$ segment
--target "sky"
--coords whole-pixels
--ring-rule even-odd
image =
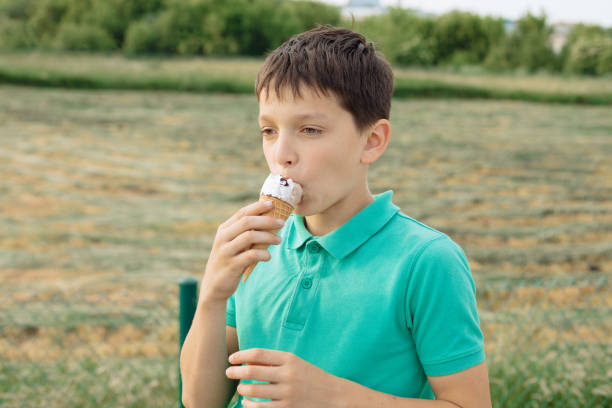
[[[511,19],[517,19],[528,11],[539,16],[541,9],[545,11],[549,23],[565,22],[574,23],[579,22],[597,24],[608,27],[612,27],[612,0],[594,0],[470,0],[403,0],[399,1],[403,7],[415,8],[424,11],[439,14],[455,9],[474,12],[483,15],[499,16]],[[348,0],[322,0],[328,3],[339,5],[346,5]],[[399,0],[380,0],[382,5],[397,5]]]

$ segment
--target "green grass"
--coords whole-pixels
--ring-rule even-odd
[[[73,90],[4,86],[0,88],[0,371],[0,407],[23,406],[23,401],[46,407],[167,406],[177,403],[178,326],[177,281],[185,275],[201,278],[218,225],[242,206],[254,201],[267,171],[256,120],[257,106],[254,95],[189,93],[166,91]],[[605,406],[611,403],[605,368],[610,366],[609,282],[612,265],[612,224],[611,185],[612,125],[608,107],[455,99],[394,99],[391,116],[393,131],[388,150],[371,169],[370,188],[375,194],[392,187],[396,204],[408,215],[449,234],[466,251],[475,280],[495,406]],[[72,69],[110,71],[116,62],[102,58],[99,63]],[[248,62],[226,67],[251,76]],[[142,74],[142,60],[131,61],[133,72]],[[443,73],[411,73],[418,76],[438,75],[450,81]],[[500,89],[508,84],[498,77]]]
[[[175,90],[198,92],[253,93],[254,80],[263,60],[256,58],[182,58],[166,59],[154,57],[146,58],[125,58],[120,55],[58,54],[36,52],[28,53],[0,53],[0,83],[47,87],[86,89]],[[440,70],[418,70],[395,67],[395,97],[408,98],[413,97],[499,99],[552,103],[596,105],[612,105],[612,81],[608,78],[595,78],[508,74],[498,75],[479,73],[478,77],[469,73],[452,73]]]
[[[177,405],[177,357],[132,358],[126,366],[126,360],[119,358],[111,358],[99,359],[92,357],[81,359],[60,360],[52,363],[3,363],[0,367],[0,406],[7,408],[36,407],[122,407],[130,408],[167,407]]]
[[[501,358],[494,357],[489,363],[489,374],[491,378],[491,393],[494,401],[507,401],[507,403],[499,406],[510,406],[536,408],[547,407],[607,407],[612,403],[612,388],[609,382],[609,375],[604,368],[612,363],[610,356],[612,350],[609,345],[576,343],[572,345],[563,344],[545,349],[540,349],[526,345],[519,351],[511,350]]]

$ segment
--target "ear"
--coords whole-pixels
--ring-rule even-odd
[[[366,138],[360,160],[364,164],[370,164],[375,162],[385,151],[389,142],[391,131],[391,126],[389,120],[385,119],[380,119],[373,125],[368,128],[362,136]]]

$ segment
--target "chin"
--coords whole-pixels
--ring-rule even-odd
[[[310,210],[298,207],[296,207],[293,212],[295,214],[299,216],[305,217],[312,216],[320,213],[314,210]]]
[[[303,216],[304,217],[309,216],[315,214],[315,212],[309,211],[309,209],[305,207],[304,206],[302,201],[301,203],[296,206],[293,211],[293,213],[299,216]]]

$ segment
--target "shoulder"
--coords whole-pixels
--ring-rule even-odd
[[[475,286],[467,257],[461,246],[454,241],[447,235],[438,231],[438,234],[429,235],[427,239],[420,242],[419,247],[411,258],[408,271],[408,282],[409,290],[417,290],[432,294],[438,290],[462,290],[466,289],[470,292],[475,292]]]
[[[401,246],[405,248],[410,248],[411,257],[415,260],[419,258],[443,255],[449,255],[456,253],[465,256],[464,252],[459,245],[443,232],[436,229],[401,212],[397,212],[383,231],[387,242],[394,246]]]
[[[384,242],[389,242],[393,246],[403,268],[408,274],[410,280],[428,278],[433,280],[444,279],[451,275],[464,275],[471,276],[468,260],[464,251],[458,243],[445,233],[402,213],[398,212],[393,218],[386,229],[387,238]]]

